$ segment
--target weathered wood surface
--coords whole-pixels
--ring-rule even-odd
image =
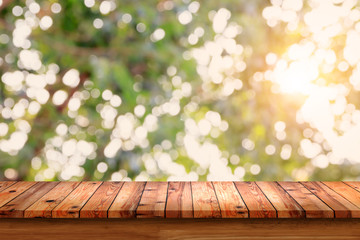
[[[274,218],[360,218],[360,182],[355,182],[0,182],[0,218],[154,218]]]

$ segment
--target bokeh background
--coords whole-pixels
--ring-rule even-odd
[[[0,0],[0,179],[37,180],[189,180],[360,180],[360,2],[355,0],[271,0],[233,0],[213,1],[171,0],[154,1],[126,0],[27,0],[19,1]]]

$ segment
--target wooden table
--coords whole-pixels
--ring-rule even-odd
[[[44,239],[50,237],[54,239],[86,239],[90,238],[115,239],[120,235],[125,237],[159,239],[176,239],[176,237],[192,239],[221,239],[228,238],[235,239],[307,239],[360,239],[360,182],[89,182],[9,182],[0,182],[0,219],[0,232],[13,237],[7,239],[33,239]]]

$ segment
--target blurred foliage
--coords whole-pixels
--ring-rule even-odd
[[[321,134],[316,127],[305,121],[298,121],[299,110],[307,100],[307,95],[296,93],[282,93],[274,90],[275,82],[255,80],[270,68],[265,59],[270,51],[280,56],[286,52],[287,47],[306,38],[300,31],[288,31],[284,22],[270,28],[263,16],[263,11],[270,3],[266,1],[236,1],[232,0],[199,2],[183,1],[143,1],[125,0],[121,1],[29,0],[24,1],[2,1],[0,8],[0,73],[3,77],[0,86],[0,121],[6,125],[0,125],[0,179],[49,180],[212,180],[327,180],[356,179],[360,170],[359,165],[353,162],[345,162],[318,167],[313,161],[302,153],[300,143],[305,138],[313,139],[316,134]],[[240,67],[224,71],[220,85],[210,81],[198,72],[204,71],[192,55],[194,51],[219,38],[222,33],[214,31],[214,15],[228,12],[232,13],[225,22],[228,26],[235,25],[237,33],[227,39],[234,39],[240,52],[235,54],[221,53],[221,57],[230,56],[237,60]],[[6,83],[5,74],[20,71],[24,80],[17,86]],[[24,51],[31,51],[41,60],[41,67],[31,66],[34,60],[26,58]],[[42,76],[46,84],[41,87],[27,79],[30,74]],[[226,78],[239,85],[224,95]],[[323,140],[318,142],[324,156],[330,152]],[[340,50],[346,38],[338,35],[338,44],[332,47]],[[65,91],[67,97],[56,102],[56,92]],[[20,102],[24,107],[23,114],[16,114],[15,105]],[[350,102],[359,107],[359,101],[355,92]],[[335,73],[328,77],[329,83],[339,81]],[[65,76],[73,70],[75,74],[70,76],[70,83],[66,85]],[[348,81],[349,73],[340,72],[340,76]],[[20,131],[27,133],[12,137],[12,133]],[[302,11],[307,11],[312,7],[305,4]],[[310,132],[308,137],[304,136],[304,131]],[[16,27],[20,33],[15,37]],[[17,36],[21,43],[14,42]],[[273,127],[277,125],[282,129],[277,130]],[[191,33],[196,40],[190,40]],[[299,28],[306,28],[300,23]]]

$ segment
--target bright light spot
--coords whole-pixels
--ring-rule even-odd
[[[68,96],[67,92],[66,92],[62,90],[59,90],[55,92],[53,96],[52,102],[56,105],[60,105],[64,103]]]
[[[74,69],[71,69],[65,73],[62,80],[64,84],[68,86],[73,88],[77,86],[79,84],[80,80],[80,75],[78,70]]]
[[[78,98],[73,98],[75,97],[71,98],[68,104],[68,106],[69,110],[73,111],[77,111],[80,108],[81,104],[81,100]]]
[[[254,149],[255,147],[255,143],[251,140],[247,138],[246,138],[242,140],[242,147],[245,148],[245,149],[250,151]]]
[[[138,117],[142,117],[145,113],[146,110],[144,106],[142,105],[137,105],[134,109],[134,114]]]
[[[136,26],[136,30],[139,32],[144,32],[146,29],[146,25],[143,23],[138,23]]]
[[[164,38],[165,36],[165,31],[163,29],[159,28],[157,29],[152,33],[150,37],[151,41],[156,42]]]
[[[240,162],[240,157],[237,155],[232,155],[230,158],[230,163],[234,165],[238,165]]]
[[[189,24],[192,20],[192,16],[191,12],[190,12],[186,10],[182,12],[178,15],[178,19],[180,23],[184,25]]]
[[[18,176],[18,172],[15,169],[9,168],[5,170],[4,173],[5,177],[10,180],[16,180]]]
[[[18,17],[23,14],[23,9],[19,6],[15,6],[14,8],[13,6],[12,12],[14,16]]]
[[[188,8],[191,13],[197,13],[195,12],[199,11],[200,5],[200,3],[196,1],[194,1],[191,3],[190,4]]]
[[[132,19],[132,16],[130,14],[126,13],[122,16],[122,21],[125,23],[130,23]]]
[[[112,139],[109,144],[105,147],[104,152],[105,157],[110,158],[111,158],[115,157],[117,153],[120,149],[122,145],[122,141],[119,139]]]
[[[76,151],[76,147],[77,141],[75,139],[71,139],[69,140],[64,142],[62,146],[62,152],[65,156],[69,156],[73,155]]]
[[[268,53],[266,56],[266,62],[268,65],[272,65],[276,63],[277,57],[277,55],[273,53]]]
[[[107,101],[108,101],[112,98],[113,94],[110,90],[106,89],[107,90],[104,90],[102,94],[102,98]]]
[[[286,126],[285,122],[281,121],[277,121],[274,126],[274,127],[277,132],[281,132],[285,130]]]
[[[283,160],[287,160],[291,157],[292,149],[291,145],[287,144],[284,144],[282,147],[280,154],[280,156]]]
[[[257,164],[255,164],[251,166],[250,169],[251,174],[256,175],[258,175],[260,173],[261,169],[261,167]]]
[[[309,158],[313,158],[319,154],[322,150],[321,146],[317,143],[313,143],[308,139],[304,139],[300,141],[300,146],[305,157]]]
[[[41,106],[37,101],[33,101],[29,104],[28,111],[29,113],[33,115],[37,114],[39,111],[41,107]]]
[[[60,136],[65,136],[67,134],[68,128],[66,124],[62,123],[58,125],[56,129],[56,133]]]
[[[36,14],[40,11],[40,5],[34,1],[35,2],[31,2],[29,6],[29,9],[31,13]]]
[[[39,170],[41,168],[42,164],[42,162],[40,158],[38,157],[34,157],[31,161],[32,168],[36,170]]]
[[[209,121],[205,119],[201,119],[203,120],[200,120],[198,124],[199,130],[201,135],[205,136],[209,134],[211,129],[211,125]]]
[[[234,171],[234,175],[239,178],[242,179],[245,175],[245,169],[242,167],[237,167]]]
[[[102,19],[98,18],[96,18],[93,22],[93,26],[97,29],[99,29],[103,27],[103,23],[104,24]]]
[[[117,95],[113,95],[110,100],[110,104],[114,107],[118,107],[120,106],[122,102],[121,98]]]
[[[97,170],[101,173],[105,173],[108,169],[108,165],[104,162],[100,162],[97,166]]]
[[[84,3],[86,7],[90,8],[94,6],[95,4],[95,0],[84,0]]]
[[[273,155],[275,153],[276,149],[274,145],[268,145],[265,147],[265,151],[267,155]]]
[[[311,162],[314,165],[312,166],[318,167],[323,169],[328,167],[329,163],[329,161],[326,155],[322,154],[312,159]]]
[[[60,4],[58,3],[53,3],[51,6],[51,11],[56,14],[59,13],[60,13],[60,12],[62,8]]]
[[[213,19],[213,29],[215,33],[219,33],[223,32],[227,24],[227,22],[230,18],[231,16],[231,12],[228,10],[224,8],[220,8],[216,13]]]
[[[8,126],[6,123],[0,123],[0,137],[1,137],[5,136],[8,132],[9,127]]]
[[[199,37],[202,37],[203,36],[205,32],[203,28],[201,27],[197,27],[194,31],[195,35]]]
[[[42,17],[39,24],[41,29],[44,30],[46,30],[52,26],[53,22],[52,18],[48,16],[43,16],[45,17]]]
[[[102,2],[101,3],[99,9],[102,14],[104,15],[108,14],[111,10],[111,3],[108,1],[104,1]]]
[[[42,65],[41,61],[40,60],[39,54],[37,51],[31,50],[22,50],[19,55],[22,67],[29,70],[34,70],[36,71],[40,69]]]

